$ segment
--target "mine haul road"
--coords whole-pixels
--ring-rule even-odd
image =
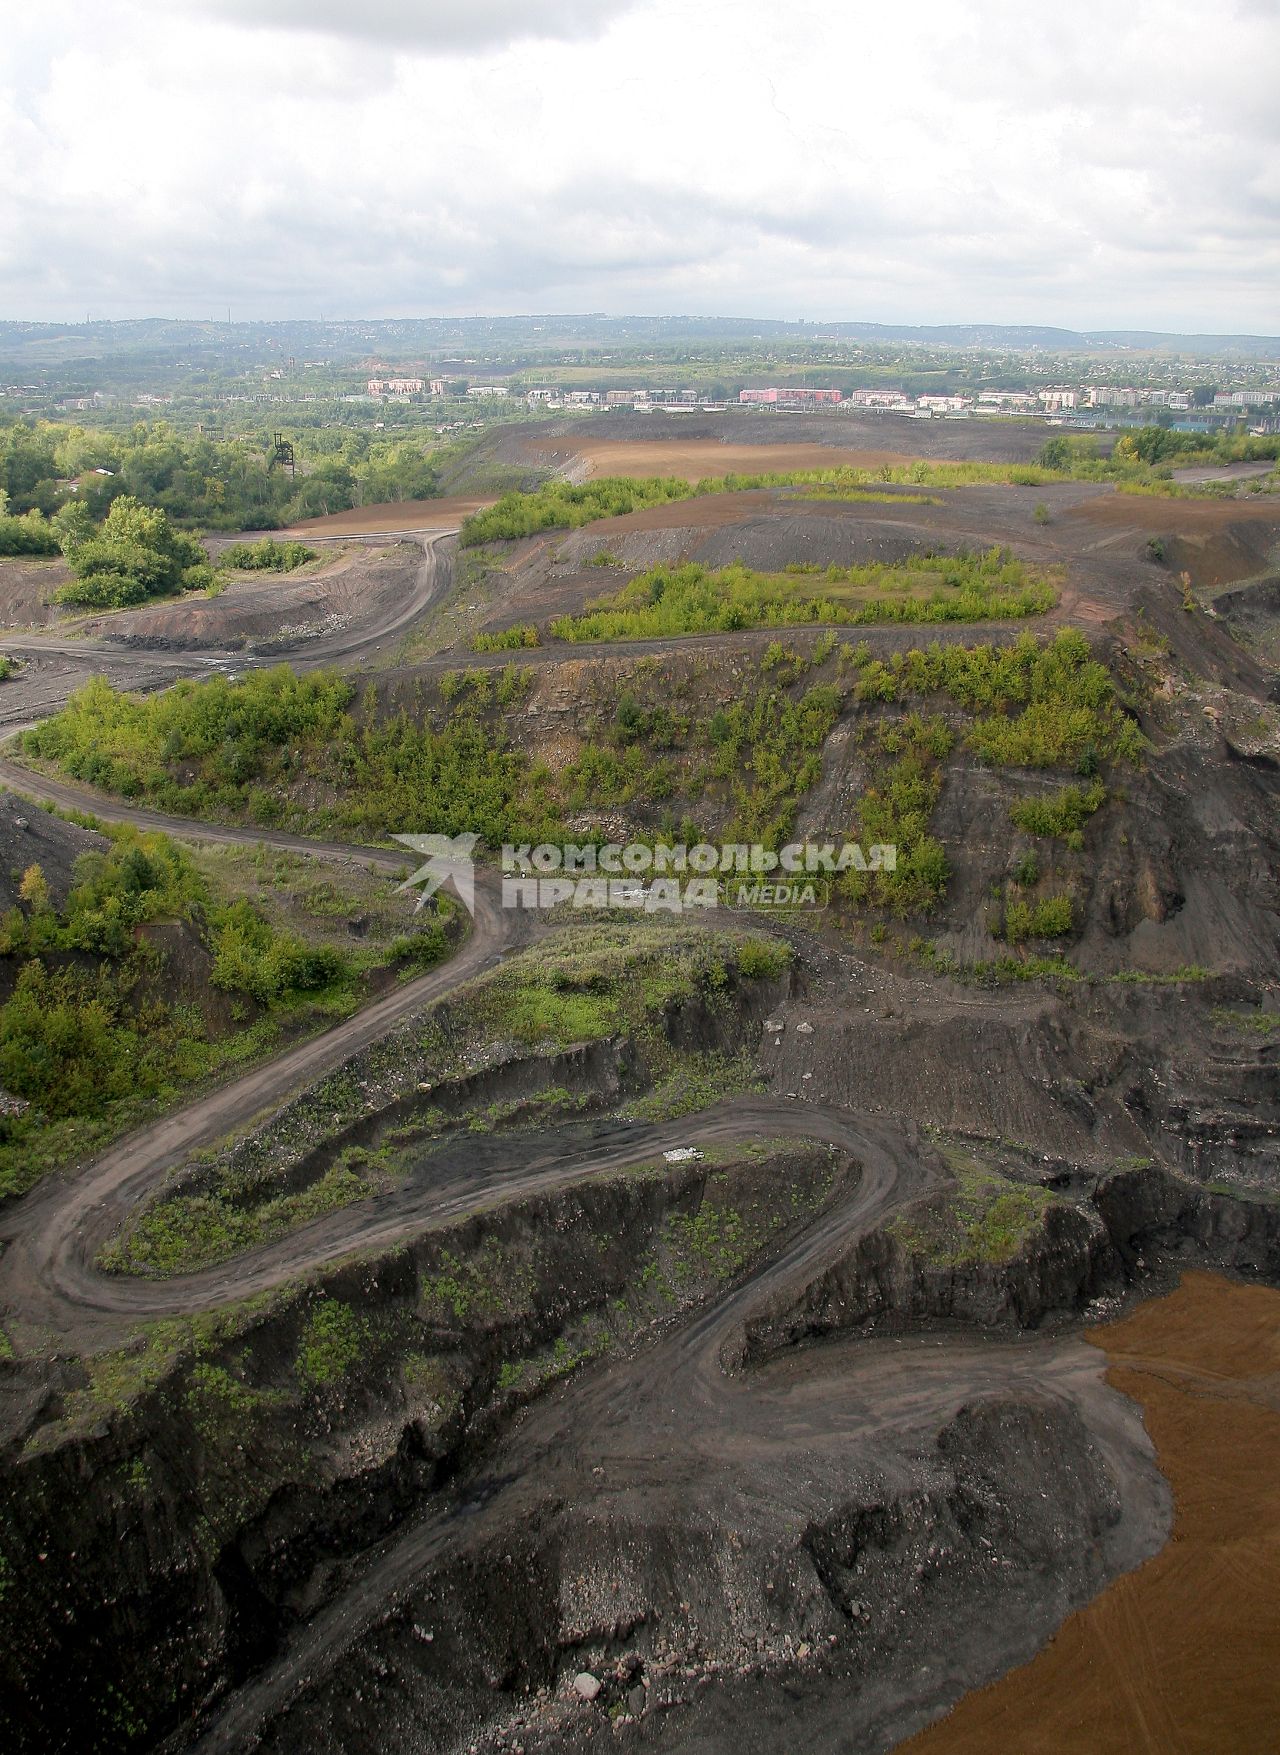
[[[730,1459],[733,1469],[785,1480],[798,1450],[833,1479],[928,1438],[976,1396],[1034,1395],[1077,1411],[1122,1495],[1117,1518],[1102,1540],[1107,1577],[1136,1565],[1159,1547],[1169,1524],[1168,1496],[1135,1405],[1103,1383],[1104,1356],[1075,1337],[973,1342],[950,1335],[905,1344],[841,1340],[746,1369],[729,1369],[751,1312],[810,1281],[896,1208],[946,1179],[947,1168],[909,1125],[813,1101],[747,1096],[662,1125],[600,1123],[593,1144],[562,1151],[549,1136],[480,1171],[428,1171],[401,1188],[326,1216],[216,1268],[160,1281],[104,1274],[94,1265],[103,1244],[157,1192],[167,1172],[188,1154],[245,1124],[546,930],[536,916],[500,907],[496,873],[479,870],[473,928],[449,962],[379,998],[358,1014],[120,1141],[91,1164],[51,1177],[0,1215],[0,1306],[45,1330],[60,1351],[88,1353],[121,1344],[143,1319],[215,1309],[357,1250],[375,1250],[495,1203],[623,1169],[675,1145],[711,1145],[778,1137],[830,1143],[852,1163],[845,1192],[775,1259],[630,1358],[583,1371],[562,1391],[532,1405],[482,1466],[356,1562],[340,1595],[292,1628],[275,1660],[221,1703],[194,1740],[180,1733],[167,1747],[229,1752],[251,1746],[449,1550],[510,1526],[546,1493],[580,1489],[605,1463],[694,1481]],[[197,840],[255,844],[405,868],[401,854],[186,819],[128,805],[2,760],[0,783],[48,803]],[[428,534],[412,597],[378,625],[309,642],[290,661],[306,667],[361,658],[400,636],[431,606],[448,574],[443,533]],[[34,636],[2,642],[13,649],[151,666],[146,686],[254,662],[236,653],[138,651]],[[933,1684],[884,1702],[880,1726],[921,1724],[973,1679],[943,1670]],[[1000,1667],[1030,1654],[1057,1622],[1030,1614]],[[782,1505],[801,1510],[807,1481],[781,1491]]]

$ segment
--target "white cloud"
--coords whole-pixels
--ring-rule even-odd
[[[188,9],[245,26],[370,40],[386,45],[444,54],[461,52],[533,38],[576,40],[599,36],[616,16],[629,9],[638,0],[359,0],[205,0],[181,0]]]
[[[783,13],[767,0],[638,0],[629,5],[524,4],[517,17],[564,40],[515,40],[515,6],[405,5],[280,1],[259,23],[308,22],[287,34],[237,22],[241,0],[101,0],[91,38],[75,0],[51,0],[0,48],[0,315],[203,314],[230,304],[241,315],[611,310],[1275,331],[1280,274],[1280,191],[1275,172],[1280,116],[1272,99],[1280,21],[1255,3],[1208,14],[1198,0],[1084,0],[1051,16],[1007,0],[920,0],[910,11],[878,12],[796,0]],[[467,18],[466,53],[441,59],[442,32]]]

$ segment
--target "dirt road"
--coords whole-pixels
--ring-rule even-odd
[[[276,1654],[201,1727],[200,1749],[336,1747],[331,1697],[360,1698],[387,1626],[419,1625],[421,1593],[451,1567],[482,1566],[540,1528],[567,1540],[558,1518],[612,1520],[624,1531],[673,1530],[673,1542],[725,1544],[742,1529],[761,1554],[776,1554],[849,1502],[898,1507],[936,1467],[937,1433],[977,1404],[1042,1408],[1051,1421],[1074,1423],[1113,1484],[1116,1512],[1084,1554],[1057,1555],[1065,1574],[1009,1603],[992,1564],[988,1615],[971,1615],[945,1639],[927,1620],[899,1629],[897,1665],[855,1687],[834,1670],[814,1672],[802,1691],[753,1692],[749,1679],[727,1679],[710,1718],[675,1718],[645,1734],[650,1751],[887,1748],[980,1681],[1029,1658],[1071,1609],[1160,1548],[1171,1508],[1126,1377],[1104,1381],[1107,1358],[1072,1335],[995,1343],[938,1335],[908,1342],[849,1340],[791,1351],[746,1371],[727,1371],[749,1320],[772,1300],[799,1293],[865,1233],[948,1174],[945,1165],[912,1129],[879,1113],[775,1095],[743,1098],[661,1125],[600,1123],[589,1143],[569,1146],[553,1132],[516,1140],[507,1154],[425,1171],[385,1194],[337,1211],[213,1269],[161,1282],[102,1275],[94,1264],[103,1243],[155,1193],[172,1164],[258,1115],[525,943],[541,926],[522,911],[502,910],[493,877],[481,875],[473,931],[450,963],[384,996],[359,1015],[129,1137],[91,1164],[45,1183],[0,1215],[0,1304],[55,1349],[79,1354],[113,1346],[145,1319],[218,1307],[359,1249],[376,1249],[515,1199],[596,1179],[673,1146],[774,1138],[829,1142],[858,1166],[822,1214],[759,1270],[631,1356],[585,1372],[533,1405],[454,1485],[354,1560],[328,1603],[296,1617]],[[0,781],[56,802],[184,835],[403,864],[398,854],[166,817],[1,763]],[[385,652],[436,601],[448,574],[439,531],[426,536],[411,592],[364,623],[308,642],[291,660],[308,666]],[[112,661],[150,686],[177,675],[269,661],[230,653],[112,651]],[[103,649],[30,635],[22,650],[87,667]],[[412,1717],[369,1714],[386,1748],[413,1749]],[[37,715],[40,701],[7,695],[0,702],[9,725]],[[1200,1396],[1219,1366],[1200,1359],[1177,1392]],[[1157,1377],[1152,1347],[1130,1371]],[[1090,541],[1109,523],[1078,514]],[[1150,1624],[1132,1633],[1135,1653]]]

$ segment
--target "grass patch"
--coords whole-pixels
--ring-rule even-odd
[[[653,924],[595,925],[586,944],[581,930],[571,931],[513,959],[470,986],[468,1009],[469,1032],[483,1040],[509,1039],[525,1047],[565,1047],[621,1034],[645,1043],[661,1062],[672,1054],[663,1026],[669,1013],[683,1006],[699,1003],[713,1010],[725,1007],[733,980],[776,979],[790,963],[789,947],[777,940]],[[746,970],[739,959],[746,952]]]
[[[99,1256],[98,1265],[106,1272],[160,1276],[194,1272],[271,1241],[316,1218],[370,1196],[376,1186],[349,1163],[335,1165],[309,1187],[270,1199],[257,1206],[244,1206],[219,1193],[173,1197],[150,1208]]]
[[[734,1056],[712,1053],[686,1056],[644,1095],[627,1101],[621,1112],[627,1119],[654,1123],[698,1112],[735,1095],[764,1089],[764,1084],[757,1071],[754,1056],[749,1054]]]
[[[1048,1210],[1059,1203],[1048,1191],[1009,1180],[978,1160],[953,1149],[943,1148],[956,1178],[955,1186],[931,1195],[890,1220],[885,1231],[907,1251],[934,1267],[965,1267],[984,1263],[999,1264],[1012,1260],[1042,1225]]]
[[[1212,1009],[1211,1016],[1215,1024],[1222,1028],[1244,1035],[1254,1035],[1267,1037],[1280,1034],[1280,1012],[1260,1007],[1240,1010],[1231,1007],[1219,1006]]]
[[[538,628],[533,624],[519,624],[497,631],[482,631],[473,636],[471,642],[472,649],[478,653],[537,648],[541,643]]]
[[[312,1389],[323,1389],[343,1380],[360,1360],[367,1347],[367,1326],[350,1305],[337,1300],[324,1300],[312,1309],[303,1328],[295,1368],[299,1382]]]
[[[443,1251],[433,1270],[424,1272],[419,1279],[420,1308],[428,1321],[462,1326],[471,1322],[498,1323],[528,1314],[535,1308],[539,1277],[533,1259],[489,1236],[465,1259],[449,1251]]]
[[[714,572],[694,562],[675,567],[659,566],[637,576],[613,594],[590,601],[583,615],[559,617],[550,624],[553,636],[571,642],[598,642],[813,624],[938,623],[1014,619],[1047,612],[1058,600],[1054,587],[1004,550],[994,549],[982,555],[937,556],[925,553],[899,565],[831,566],[820,573],[823,589],[818,591],[808,572],[757,573],[738,563]]]

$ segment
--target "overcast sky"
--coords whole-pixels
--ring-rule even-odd
[[[922,322],[989,321],[1280,333],[1280,4],[1275,0],[1082,0],[1046,7],[1019,0],[920,0],[891,7],[850,0],[303,0],[9,0],[0,47],[0,316],[66,319],[136,316],[378,316],[532,312],[685,313]]]

